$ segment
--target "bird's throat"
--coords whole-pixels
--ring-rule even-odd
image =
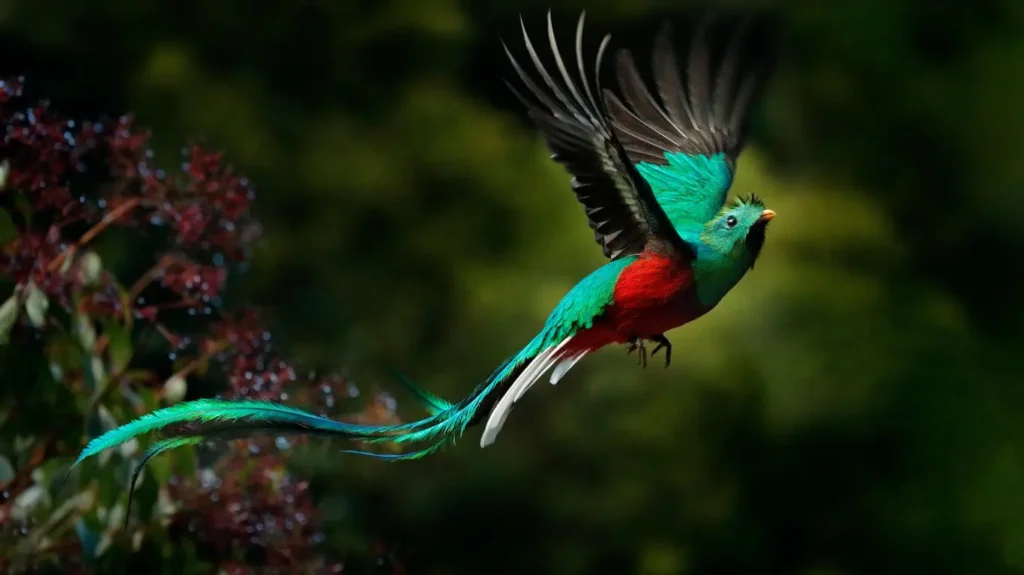
[[[740,281],[750,267],[752,260],[747,252],[743,249],[743,253],[707,258],[699,258],[693,262],[694,276],[698,298],[701,304],[708,307],[714,307]]]

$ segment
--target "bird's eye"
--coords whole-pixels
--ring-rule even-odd
[[[734,216],[729,215],[725,221],[726,226],[729,228],[734,228],[737,224],[738,222],[735,216]]]

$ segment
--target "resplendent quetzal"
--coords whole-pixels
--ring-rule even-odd
[[[78,461],[152,431],[161,436],[142,457],[135,476],[151,457],[175,447],[198,444],[205,439],[260,432],[316,434],[370,443],[426,443],[426,447],[399,455],[348,451],[392,460],[420,458],[455,440],[469,426],[487,417],[481,447],[493,442],[515,402],[551,369],[550,383],[557,383],[583,356],[610,344],[628,344],[643,356],[645,339],[666,348],[666,366],[671,346],[663,334],[708,313],[753,266],[764,244],[766,227],[775,214],[754,196],[725,202],[744,137],[749,107],[766,78],[763,70],[741,57],[745,27],[737,28],[717,66],[704,26],[694,35],[684,82],[680,78],[667,26],[654,42],[653,69],[660,105],[646,89],[629,53],[623,50],[617,57],[617,75],[622,98],[601,89],[598,74],[610,37],[603,38],[590,79],[584,65],[582,46],[584,15],[580,17],[576,32],[576,59],[565,63],[558,52],[549,12],[548,37],[558,71],[554,76],[543,66],[523,26],[524,42],[541,81],[533,80],[510,55],[515,70],[535,101],[521,97],[558,161],[572,174],[572,186],[609,261],[582,280],[558,303],[537,335],[463,399],[453,404],[404,381],[431,415],[417,421],[390,427],[337,422],[290,406],[261,401],[200,399],[155,411],[95,438],[85,447]]]

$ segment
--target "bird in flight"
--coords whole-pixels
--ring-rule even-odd
[[[611,37],[604,36],[589,74],[583,54],[584,13],[576,26],[575,59],[562,60],[549,12],[546,37],[555,63],[554,73],[544,66],[523,25],[523,41],[535,74],[530,75],[505,46],[521,87],[510,86],[524,103],[556,160],[572,175],[571,188],[582,205],[597,242],[609,261],[576,284],[557,304],[537,335],[459,402],[449,402],[402,379],[430,415],[417,421],[391,426],[362,425],[335,421],[291,406],[265,401],[200,399],[155,411],[94,438],[85,448],[76,463],[148,432],[159,435],[137,465],[131,486],[149,459],[172,448],[198,444],[208,439],[261,432],[314,434],[371,443],[428,444],[417,450],[398,454],[346,451],[392,460],[421,458],[456,440],[467,428],[486,419],[480,443],[483,448],[494,442],[514,404],[546,374],[554,385],[583,357],[610,344],[625,345],[646,366],[646,341],[658,344],[650,355],[664,349],[667,368],[673,348],[664,333],[710,312],[756,263],[765,241],[766,227],[775,215],[757,196],[727,200],[738,156],[744,145],[748,113],[767,77],[764,69],[742,54],[750,28],[745,24],[733,27],[721,58],[717,58],[705,24],[691,38],[684,79],[673,48],[671,27],[664,27],[653,43],[652,68],[658,100],[645,85],[631,53],[622,49],[615,57],[615,70],[620,95],[600,87],[601,65]]]

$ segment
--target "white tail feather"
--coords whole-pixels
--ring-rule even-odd
[[[550,382],[553,385],[557,384],[572,368],[577,363],[589,352],[587,351],[583,351],[577,355],[565,358],[557,365],[551,375]]]
[[[558,353],[571,341],[572,335],[556,346],[548,348],[537,355],[529,365],[515,380],[491,411],[481,438],[481,447],[486,447],[494,442],[510,412],[516,400],[538,380],[563,357]]]

